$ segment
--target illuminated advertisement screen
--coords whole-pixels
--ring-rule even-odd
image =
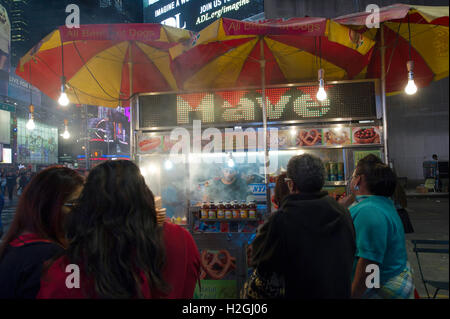
[[[26,127],[27,119],[17,118],[17,144],[18,150],[17,159],[19,163],[36,164],[54,164],[58,163],[58,129],[55,127],[49,126],[35,121],[35,129],[30,131]]]
[[[248,19],[264,12],[264,0],[144,0],[144,22],[149,23],[159,23],[179,28],[185,28],[192,31],[199,31],[207,26],[215,20],[224,17],[240,20]]]
[[[0,109],[0,143],[9,144],[10,144],[10,118],[11,120],[10,112],[3,110]]]
[[[190,126],[194,120],[200,120],[202,125],[217,124],[262,122],[262,90],[256,89],[242,90],[205,92],[186,94],[173,94],[147,95],[141,96],[139,101],[140,127],[145,128],[169,126]],[[302,121],[333,120],[356,118],[376,118],[377,114],[376,105],[375,82],[360,82],[358,83],[346,83],[329,85],[325,87],[328,98],[320,102],[316,97],[318,86],[303,86],[266,89],[266,105],[268,122]]]
[[[115,109],[105,107],[89,106],[88,112],[91,116],[88,120],[88,127],[90,134],[90,142],[94,142],[102,144],[102,147],[106,147],[105,145],[109,144],[109,153],[118,155],[129,154],[129,112],[129,108],[123,108],[119,107]]]
[[[0,162],[0,163],[5,164],[11,164],[12,162],[12,152],[11,148],[3,148],[2,153],[2,158]],[[0,144],[0,149],[2,149],[1,145]]]
[[[0,7],[0,95],[8,96],[8,86],[10,69],[11,33],[11,26],[7,11],[1,4]]]

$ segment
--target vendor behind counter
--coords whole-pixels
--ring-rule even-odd
[[[206,188],[205,194],[203,198],[204,201],[224,201],[224,202],[237,200],[238,202],[243,200],[248,201],[253,200],[253,196],[249,189],[247,182],[243,179],[239,173],[238,169],[231,167],[222,167],[222,176],[219,178],[213,180]]]

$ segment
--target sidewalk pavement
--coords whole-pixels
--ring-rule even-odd
[[[408,205],[407,209],[415,232],[410,234],[406,234],[406,246],[408,255],[408,259],[411,264],[415,286],[421,298],[428,298],[420,274],[416,256],[413,250],[413,245],[410,240],[416,239],[439,240],[449,240],[449,202],[448,195],[445,199],[431,196],[415,196],[408,199]],[[449,281],[449,254],[434,254],[427,253],[423,254],[419,254],[422,269],[425,279],[439,281]],[[438,297],[443,298],[449,298],[449,291],[439,291]],[[428,290],[432,296],[435,290],[428,285]]]

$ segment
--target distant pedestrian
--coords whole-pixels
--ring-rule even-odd
[[[414,295],[414,285],[406,251],[404,227],[392,199],[396,187],[397,179],[395,173],[386,165],[373,160],[373,158],[368,156],[359,161],[351,179],[350,187],[356,196],[356,202],[349,207],[356,233],[357,245],[352,293],[352,298],[399,299],[412,299]],[[366,270],[368,266],[377,267],[379,271],[379,288],[368,288],[366,282],[369,275]],[[339,201],[344,204],[345,200]]]
[[[2,220],[1,216],[2,218],[2,213],[4,205],[4,197],[2,193],[0,193],[0,240],[3,235],[3,229]]]
[[[0,173],[0,193],[4,196],[6,192],[6,186],[7,182],[6,175],[6,170],[2,169]]]
[[[16,182],[17,177],[13,171],[9,171],[6,176],[6,185],[8,192],[8,196],[10,203],[13,199],[13,194],[14,194],[17,181]]]
[[[19,197],[22,193],[24,189],[27,184],[27,177],[25,172],[23,172],[19,178],[18,186],[18,190],[17,194]]]
[[[200,274],[200,257],[198,249],[190,233],[180,226],[167,222],[160,226],[157,222],[154,196],[148,187],[137,166],[130,161],[106,161],[91,170],[77,204],[67,220],[67,230],[68,248],[60,257],[54,261],[44,273],[41,282],[41,289],[37,298],[76,298],[174,298],[191,299]],[[67,273],[64,271],[69,263],[79,265],[80,275],[80,289],[71,289],[66,286]]]
[[[25,190],[20,198],[13,221],[0,246],[0,299],[34,299],[39,291],[41,274],[44,262],[50,259],[64,248],[66,243],[63,225],[65,218],[70,211],[65,205],[72,204],[82,190],[83,178],[73,170],[61,167],[51,167],[39,173]]]

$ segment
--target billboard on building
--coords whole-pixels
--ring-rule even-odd
[[[8,96],[17,100],[23,101],[28,104],[32,104],[36,106],[41,106],[41,91],[35,87],[31,85],[26,81],[20,77],[15,74],[15,68],[11,66],[11,71],[9,77]],[[31,95],[29,94],[31,89]]]
[[[217,19],[224,17],[240,20],[247,19],[264,13],[264,0],[144,0],[144,22],[149,23],[159,23],[175,27],[187,29],[193,31],[199,31]]]
[[[130,148],[129,147],[130,137],[129,108],[116,107],[116,109],[104,107],[90,106],[88,110],[90,117],[88,120],[88,127],[90,134],[90,142],[95,144],[94,149],[103,149],[104,154],[109,153],[106,155],[129,155]]]
[[[1,146],[1,143],[0,145],[0,149],[2,149],[2,157],[0,161],[1,164],[11,164],[12,162],[12,152],[11,148],[6,148]]]
[[[0,5],[0,95],[8,96],[8,87],[10,68],[10,48],[11,50],[10,40],[11,28],[10,23],[6,9]]]
[[[3,110],[0,109],[0,144],[10,144],[10,123],[11,119],[10,112]]]
[[[17,160],[19,163],[32,164],[58,164],[58,129],[55,127],[49,126],[35,121],[35,129],[30,131],[26,127],[27,119],[17,118],[17,146],[18,150],[17,155]]]

